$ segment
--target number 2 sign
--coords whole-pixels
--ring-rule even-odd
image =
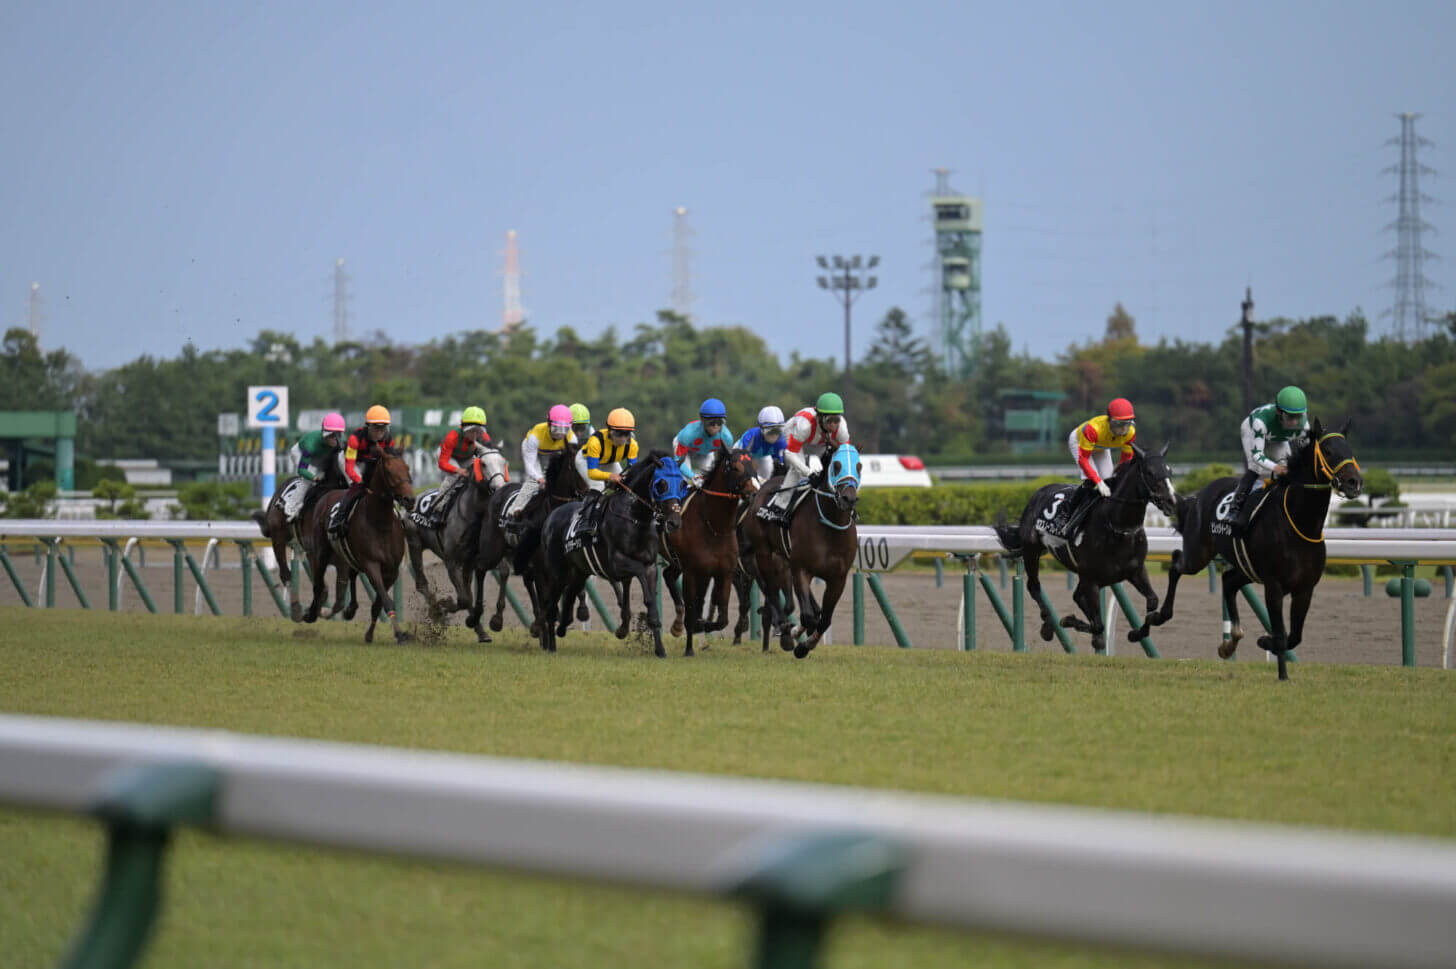
[[[288,386],[250,386],[247,391],[247,427],[252,429],[267,428],[287,429],[289,425]]]

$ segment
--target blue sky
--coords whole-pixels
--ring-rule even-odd
[[[31,280],[42,283],[45,345],[65,344],[93,368],[151,353],[237,345],[263,327],[328,337],[332,330],[332,264],[341,256],[353,278],[352,328],[410,342],[500,323],[504,233],[519,230],[526,312],[540,330],[628,328],[669,304],[672,208],[687,205],[695,235],[695,320],[753,326],[783,353],[840,354],[842,311],[814,285],[816,252],[879,253],[881,286],[856,305],[856,355],[870,343],[872,322],[898,303],[929,329],[927,192],[940,165],[960,190],[985,198],[984,320],[1005,323],[1018,347],[1046,356],[1096,334],[1116,300],[1130,308],[1144,338],[1215,339],[1236,316],[1244,285],[1253,284],[1259,317],[1380,310],[1389,305],[1390,192],[1397,110],[1420,110],[1428,165],[1456,172],[1455,4],[950,4],[686,4],[627,2],[608,4],[8,4],[1,13],[0,324],[23,323]],[[1456,191],[1430,178],[1432,240],[1436,308],[1456,307]]]

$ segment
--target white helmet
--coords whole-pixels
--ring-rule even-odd
[[[761,409],[758,415],[757,422],[760,427],[779,426],[785,423],[785,419],[783,413],[777,406],[770,405]]]

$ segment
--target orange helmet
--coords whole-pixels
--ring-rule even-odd
[[[1107,411],[1109,419],[1120,421],[1130,421],[1134,419],[1134,409],[1130,401],[1124,398],[1116,398],[1109,403]]]
[[[391,416],[389,410],[385,407],[381,405],[373,405],[367,411],[365,417],[366,424],[391,424]]]
[[[611,411],[607,418],[607,426],[610,430],[631,431],[635,430],[635,420],[633,414],[625,408],[616,408]]]

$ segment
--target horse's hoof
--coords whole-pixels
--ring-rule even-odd
[[[797,645],[796,638],[790,631],[785,631],[780,634],[780,648],[784,651],[794,651]]]
[[[467,628],[475,629],[479,629],[479,617],[472,614],[468,614],[465,618],[464,623]]]
[[[498,614],[491,617],[488,624],[491,631],[498,632],[502,630],[503,626],[503,617]]]
[[[352,603],[343,611],[343,617],[345,621],[350,621],[355,617],[358,608],[356,603]]]
[[[487,644],[492,642],[491,636],[482,629],[477,626],[477,642],[480,644]]]
[[[309,612],[305,613],[302,619],[303,622],[311,624],[316,622],[319,617],[317,611],[310,610]]]
[[[395,639],[397,643],[402,645],[410,643],[414,641],[414,637],[407,632],[401,631],[395,633]]]
[[[731,645],[741,645],[741,633],[735,633],[734,637],[732,640]]]
[[[1258,646],[1266,651],[1277,655],[1284,651],[1279,648],[1277,643],[1272,636],[1265,635],[1258,638]]]
[[[660,644],[655,647],[654,654],[656,658],[666,658],[667,654],[664,647]]]
[[[1147,637],[1148,630],[1145,626],[1135,630],[1129,630],[1126,635],[1129,643],[1136,643],[1140,642]]]
[[[695,657],[695,652],[691,646],[687,646],[684,651],[684,657]]]
[[[625,640],[629,633],[629,624],[621,624],[615,631],[615,636],[620,640]]]
[[[1054,636],[1054,626],[1049,622],[1043,622],[1040,628],[1040,636],[1043,641],[1050,642]]]
[[[806,643],[797,646],[793,651],[795,658],[800,659],[807,657],[814,647]]]
[[[569,627],[567,623],[564,622],[559,624],[556,629],[556,636],[564,638],[567,635]]]
[[[539,639],[542,638],[542,627],[540,621],[537,620],[532,622],[529,632],[531,636]]]
[[[1223,641],[1218,648],[1218,654],[1220,658],[1226,660],[1232,658],[1235,653],[1237,646],[1237,642],[1231,640],[1227,641]]]
[[[373,642],[374,635],[374,631],[372,627],[365,631],[364,641],[368,644]]]
[[[676,619],[670,628],[669,633],[671,636],[680,637],[684,634],[685,625],[681,619]]]
[[[590,618],[590,613],[588,607],[583,603],[579,603],[576,612],[576,617],[579,622],[588,622]]]
[[[1060,623],[1063,628],[1075,628],[1076,618],[1070,614],[1061,618],[1061,622]]]
[[[295,602],[291,604],[290,613],[291,621],[298,622],[302,621],[303,611],[301,604]]]

